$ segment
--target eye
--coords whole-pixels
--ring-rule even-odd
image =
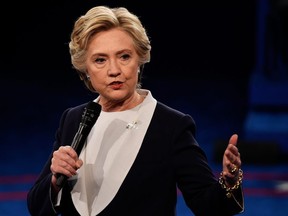
[[[121,59],[124,61],[129,60],[131,56],[128,54],[123,54],[122,56],[121,54]]]
[[[102,64],[106,62],[106,59],[102,57],[99,57],[95,59],[95,62],[98,64]]]

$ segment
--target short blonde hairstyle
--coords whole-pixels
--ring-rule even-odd
[[[138,80],[138,87],[142,86],[141,85],[141,79],[142,69],[145,63],[149,62],[150,60],[151,45],[145,29],[142,24],[138,17],[123,7],[114,8],[110,8],[106,6],[97,6],[88,10],[86,14],[81,16],[76,20],[71,36],[69,44],[72,65],[76,70],[78,74],[90,91],[95,92],[95,91],[90,81],[86,78],[87,74],[85,62],[86,61],[87,47],[89,43],[91,38],[96,34],[100,32],[109,30],[115,28],[119,28],[128,33],[131,37],[134,43],[135,49],[139,57],[139,66],[141,69]]]

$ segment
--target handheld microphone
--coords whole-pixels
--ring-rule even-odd
[[[82,115],[82,117],[78,130],[73,139],[71,146],[76,152],[79,156],[83,147],[87,137],[92,128],[100,114],[101,110],[101,105],[92,101],[90,101],[84,109],[84,111]],[[61,188],[63,187],[68,177],[63,174],[57,174],[56,176],[57,178],[56,185]]]

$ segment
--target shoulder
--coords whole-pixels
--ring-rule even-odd
[[[161,102],[157,101],[157,103],[154,114],[155,118],[160,119],[167,122],[173,122],[173,123],[177,122],[181,122],[182,125],[184,123],[182,122],[187,122],[189,124],[195,124],[194,120],[190,114],[185,113],[181,111],[171,107]]]
[[[75,116],[76,114],[76,117],[79,113],[81,116],[83,112],[85,107],[87,106],[88,102],[84,103],[83,103],[79,105],[68,107],[70,108],[66,108],[66,109],[63,113],[64,115],[71,116],[69,115]]]
[[[87,106],[88,102],[75,106],[72,106],[68,108],[66,108],[62,114],[61,119],[61,124],[64,124],[64,122],[68,124],[73,124],[77,125],[81,120],[82,114],[84,110],[85,107]]]
[[[73,107],[72,106],[66,109],[62,114],[59,125],[58,130],[58,132],[59,140],[61,136],[61,142],[59,143],[71,143],[73,138],[73,136],[76,132],[78,128],[82,118],[82,114],[84,110],[88,103],[84,103]]]
[[[184,139],[184,138],[193,140],[195,143],[194,137],[196,133],[196,125],[194,120],[191,115],[190,115],[167,105],[158,101],[157,102],[156,107],[150,124],[149,131],[152,134],[156,134],[153,138],[157,137],[161,139],[164,137],[171,140]]]
[[[69,113],[82,112],[86,106],[87,106],[88,102],[84,103],[83,103],[79,105],[67,108],[66,111],[67,112]]]
[[[157,101],[157,103],[155,111],[156,112],[162,113],[164,115],[169,115],[169,116],[171,115],[172,117],[176,117],[180,118],[188,115],[189,117],[189,114],[187,114],[181,111],[171,107],[161,102]]]

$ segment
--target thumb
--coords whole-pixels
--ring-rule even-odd
[[[238,139],[238,135],[237,134],[233,134],[230,138],[229,140],[229,144],[232,144],[236,146],[237,144]]]
[[[80,159],[79,159],[76,161],[76,166],[78,170],[83,164],[83,161]]]

